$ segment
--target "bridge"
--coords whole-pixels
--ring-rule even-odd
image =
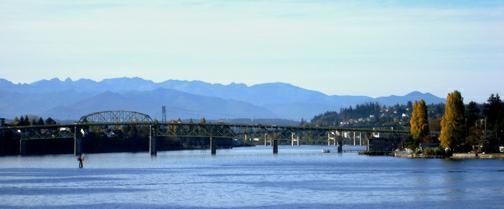
[[[109,131],[113,129],[127,126],[144,128],[148,129],[149,147],[149,153],[154,156],[157,154],[157,142],[159,137],[190,137],[194,138],[198,137],[207,138],[209,142],[210,154],[215,155],[217,150],[216,141],[221,138],[241,139],[245,141],[250,141],[253,139],[263,139],[265,145],[271,145],[273,154],[277,154],[280,139],[290,139],[291,145],[295,145],[299,146],[303,138],[307,136],[322,137],[327,137],[327,144],[337,146],[338,152],[342,152],[343,140],[353,138],[353,145],[357,145],[357,139],[361,146],[364,141],[368,141],[372,137],[379,137],[381,133],[396,136],[409,134],[408,131],[380,129],[349,128],[335,127],[293,126],[250,124],[234,124],[215,122],[205,122],[191,123],[178,121],[160,122],[152,119],[149,115],[142,113],[130,111],[104,111],[90,114],[83,116],[78,122],[63,124],[55,124],[1,127],[0,132],[4,137],[6,133],[18,135],[22,145],[22,140],[51,139],[73,139],[73,152],[76,156],[82,154],[82,138],[97,128],[102,128],[101,130]],[[24,149],[21,144],[19,149]]]

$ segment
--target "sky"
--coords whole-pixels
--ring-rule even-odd
[[[415,90],[431,93],[443,97],[453,90],[460,90],[467,100],[485,101],[491,93],[504,93],[504,1],[433,0],[411,1],[380,0],[374,1],[318,0],[200,0],[183,1],[179,0],[162,1],[102,0],[70,1],[64,0],[39,1],[33,0],[0,0],[0,77],[16,82],[31,82],[42,79],[59,78],[90,78],[96,80],[115,77],[136,76],[156,81],[172,79],[195,80],[226,84],[231,82],[251,84],[270,82],[285,82],[333,95],[365,95],[369,96],[402,95]]]

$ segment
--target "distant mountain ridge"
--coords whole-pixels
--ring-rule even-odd
[[[162,104],[167,106],[169,118],[190,118],[229,119],[244,118],[257,119],[276,118],[296,120],[305,119],[310,119],[315,115],[328,111],[337,111],[341,108],[369,102],[377,102],[384,105],[404,104],[410,101],[425,99],[427,103],[443,103],[443,99],[429,93],[423,93],[416,91],[403,96],[391,96],[374,98],[366,96],[348,96],[328,95],[317,91],[305,89],[286,83],[267,83],[248,86],[244,84],[232,83],[227,85],[219,84],[213,84],[201,81],[168,80],[158,83],[136,77],[130,78],[124,77],[96,81],[88,79],[73,80],[69,79],[62,80],[58,79],[42,80],[27,84],[16,84],[4,79],[0,79],[0,117],[10,118],[24,114],[33,114],[42,116],[76,120],[81,116],[94,111],[125,109],[138,111],[147,113],[156,118],[160,118],[160,111]]]

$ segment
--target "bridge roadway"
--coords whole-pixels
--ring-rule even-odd
[[[328,144],[338,144],[338,151],[342,152],[343,138],[349,138],[349,133],[353,133],[354,145],[356,141],[356,133],[359,133],[359,141],[362,141],[362,132],[367,140],[375,134],[390,134],[395,135],[408,134],[408,131],[377,129],[367,129],[332,127],[294,126],[282,126],[272,125],[248,124],[207,123],[203,121],[199,123],[186,123],[178,121],[164,122],[160,122],[153,120],[148,114],[133,111],[117,110],[115,111],[104,111],[92,113],[81,117],[79,121],[75,123],[64,124],[0,127],[0,136],[5,136],[7,131],[11,137],[13,134],[18,135],[20,139],[20,153],[22,153],[23,145],[23,140],[49,139],[66,138],[73,138],[74,144],[74,154],[79,156],[82,152],[82,139],[96,127],[103,128],[102,130],[108,130],[120,127],[131,126],[144,128],[148,128],[149,136],[149,151],[151,155],[156,155],[157,151],[157,137],[201,137],[208,138],[212,156],[216,153],[216,145],[215,141],[219,138],[242,138],[246,141],[252,137],[264,137],[265,145],[269,139],[275,155],[278,151],[279,138],[290,138],[293,146],[295,141],[299,145],[300,135],[323,136],[327,136]]]
[[[246,140],[256,136],[264,137],[265,143],[268,137],[273,149],[274,154],[278,153],[278,138],[284,138],[291,137],[293,146],[295,140],[299,146],[299,135],[308,134],[314,136],[327,136],[328,140],[328,145],[333,144],[338,146],[338,152],[342,151],[343,138],[353,134],[355,144],[356,133],[359,133],[359,140],[362,141],[362,133],[367,140],[374,135],[384,134],[401,135],[409,134],[408,131],[398,130],[355,128],[329,127],[271,125],[251,124],[208,123],[159,122],[149,121],[144,122],[80,122],[64,124],[44,125],[19,126],[13,127],[1,127],[0,132],[10,131],[20,135],[21,140],[34,139],[67,138],[74,138],[74,154],[78,155],[82,153],[81,148],[81,139],[89,132],[91,127],[112,127],[133,126],[149,128],[149,151],[151,155],[157,155],[156,143],[158,137],[164,136],[177,137],[202,137],[209,138],[210,149],[212,155],[216,154],[215,138],[241,138]]]

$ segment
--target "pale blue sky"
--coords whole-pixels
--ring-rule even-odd
[[[23,0],[0,0],[0,77],[17,82],[25,82],[56,77],[84,78],[99,79],[124,76],[137,76],[157,81],[172,79],[197,80],[220,83],[239,82],[249,84],[268,82],[286,82],[331,94],[353,94],[375,96],[406,93],[414,90],[427,91],[443,97],[450,91],[460,89],[466,98],[483,101],[493,92],[504,93],[504,1],[394,1],[390,0],[372,1],[289,0],[269,1],[264,0],[248,1],[239,0],[147,1],[77,1],[57,0],[45,1]]]

